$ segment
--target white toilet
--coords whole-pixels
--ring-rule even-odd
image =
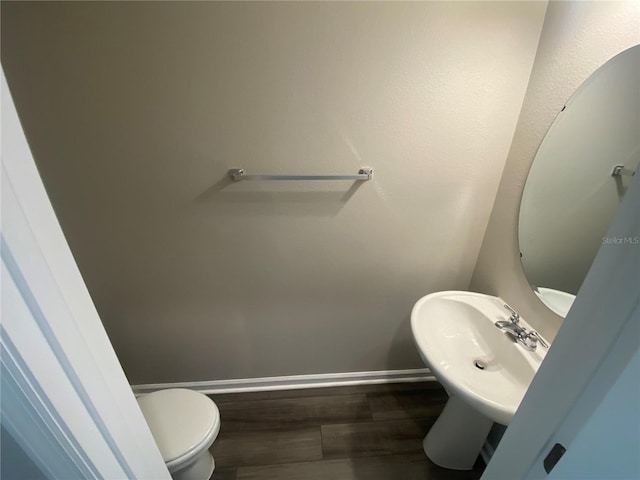
[[[220,430],[220,416],[217,406],[210,398],[196,391],[185,389],[167,389],[140,396],[137,400],[173,480],[208,480],[214,471],[215,465],[214,460],[209,450]]]

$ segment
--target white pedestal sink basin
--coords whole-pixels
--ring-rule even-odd
[[[539,344],[534,351],[527,350],[504,331],[495,326],[494,322],[508,320],[510,313],[505,307],[505,303],[501,298],[470,292],[446,291],[427,295],[416,303],[411,314],[411,326],[415,342],[423,359],[434,375],[445,387],[450,397],[444,410],[424,440],[423,445],[427,456],[435,463],[443,467],[462,470],[471,469],[494,421],[508,426],[546,353],[546,348]],[[519,324],[529,330],[533,329],[521,318]]]

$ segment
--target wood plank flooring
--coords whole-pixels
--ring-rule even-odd
[[[221,431],[211,450],[216,463],[216,469],[210,480],[474,480],[480,479],[484,465],[480,459],[473,471],[463,472],[444,469],[435,465],[427,459],[422,450],[422,440],[446,403],[447,394],[437,381],[399,384],[320,388],[297,390],[211,395],[221,412]]]

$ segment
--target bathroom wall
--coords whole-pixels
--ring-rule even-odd
[[[471,283],[472,290],[501,296],[522,314],[532,325],[549,338],[554,338],[562,320],[545,307],[533,293],[524,274],[520,260],[517,233],[519,207],[524,184],[532,161],[549,127],[565,103],[582,83],[599,67],[618,53],[640,42],[640,3],[636,1],[618,2],[578,2],[551,1],[548,7],[538,49],[529,84],[491,215]]]
[[[546,9],[546,2],[235,3],[213,2],[2,3],[2,63],[36,161],[76,259],[131,383],[212,380],[280,375],[422,368],[410,335],[409,316],[412,305],[420,296],[439,290],[468,288],[524,97]],[[355,173],[362,166],[374,167],[374,179],[367,182],[231,183],[227,169],[238,167],[257,173]]]

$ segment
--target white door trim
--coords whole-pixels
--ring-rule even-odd
[[[12,357],[3,358],[3,368],[13,368],[15,384],[23,386],[16,394],[33,394],[37,391],[41,405],[48,405],[47,426],[58,425],[57,435],[72,437],[69,442],[82,458],[87,472],[105,478],[147,478],[170,479],[168,472],[106,334],[56,218],[41,181],[24,135],[3,72],[2,79],[2,229],[2,345],[4,353],[14,352]],[[21,371],[9,362],[18,356],[22,359]],[[3,425],[9,414],[10,403],[3,404]]]

